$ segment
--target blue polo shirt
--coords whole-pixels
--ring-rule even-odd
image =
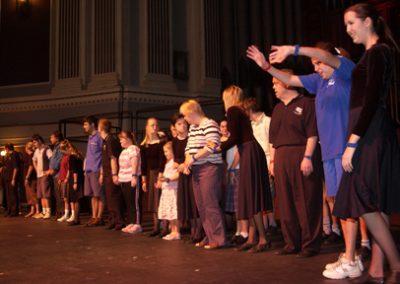
[[[94,135],[90,135],[88,139],[87,149],[85,163],[85,172],[98,172],[100,171],[102,155],[103,140],[100,136],[99,132],[96,132]]]
[[[316,116],[323,161],[330,160],[342,155],[344,151],[347,138],[347,133],[349,114],[349,109],[352,71],[355,66],[353,62],[345,57],[338,56],[341,62],[339,68],[335,69],[331,77],[327,80],[322,79],[319,74],[316,73],[299,77],[305,89],[310,93],[316,95],[315,104]]]

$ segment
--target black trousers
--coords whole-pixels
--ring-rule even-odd
[[[132,188],[130,182],[125,183],[121,183],[121,188],[122,192],[123,200],[127,214],[127,224],[141,224],[142,220],[142,198],[141,179],[142,178],[138,177],[138,183],[136,187]]]
[[[53,177],[53,196],[54,200],[53,205],[55,206],[51,206],[55,209],[53,211],[57,214],[55,215],[60,215],[64,214],[64,198],[62,192],[61,187],[58,182],[58,177]]]
[[[10,215],[17,216],[19,212],[18,211],[19,200],[18,199],[18,190],[17,186],[13,186],[11,185],[11,181],[5,181],[5,189],[6,193],[7,209],[6,214]]]
[[[111,176],[104,176],[103,181],[103,182],[105,186],[105,192],[106,202],[109,213],[109,220],[110,224],[121,225],[125,224],[124,223],[122,213],[122,194],[121,187],[114,184]]]
[[[321,158],[319,153],[319,148],[315,150],[313,157],[313,173],[309,176],[305,177],[300,170],[300,166],[303,159],[305,148],[304,146],[293,146],[289,147],[281,147],[276,149],[274,160],[275,164],[274,168],[275,176],[276,195],[278,202],[282,232],[286,245],[285,249],[289,251],[306,251],[319,252],[321,243],[322,219],[322,198],[323,190],[322,183],[323,179]]]

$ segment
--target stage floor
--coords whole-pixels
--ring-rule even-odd
[[[0,283],[158,283],[314,283],[348,283],[348,281],[336,281],[324,279],[321,274],[325,264],[336,259],[342,246],[324,247],[320,255],[307,259],[298,259],[294,256],[277,256],[273,253],[283,245],[280,237],[275,237],[271,251],[258,254],[252,254],[244,252],[236,252],[232,248],[209,251],[195,247],[185,240],[171,242],[147,237],[144,233],[136,235],[127,235],[121,232],[104,230],[104,227],[88,228],[81,226],[69,227],[54,220],[28,220],[21,217],[7,218],[0,216]]]

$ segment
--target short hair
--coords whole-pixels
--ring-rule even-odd
[[[184,117],[181,113],[177,112],[178,113],[173,114],[171,118],[171,124],[174,125],[176,124],[179,119],[184,119]]]
[[[27,149],[32,152],[34,151],[34,149],[32,141],[30,141],[26,143],[25,148],[26,149]]]
[[[181,105],[179,110],[182,115],[195,113],[199,115],[204,115],[204,113],[202,109],[200,103],[199,105],[198,101],[192,99],[187,101],[186,101],[183,103]]]
[[[95,128],[96,126],[97,128],[98,120],[95,116],[89,115],[91,116],[87,116],[83,118],[83,123],[87,122],[87,123],[91,125],[92,124],[94,124]]]
[[[32,141],[37,141],[42,143],[43,145],[44,143],[44,139],[38,134],[34,134],[32,137]]]
[[[63,135],[59,130],[55,130],[51,135],[52,135],[57,138],[57,139],[60,143],[64,138]]]
[[[5,145],[5,149],[7,150],[14,151],[14,144],[12,143],[8,143],[6,144]]]
[[[137,142],[135,136],[133,132],[129,132],[129,131],[122,130],[118,135],[119,138],[127,138],[131,140],[133,145],[137,145]]]
[[[106,118],[102,118],[100,119],[99,119],[98,123],[98,127],[102,130],[107,133],[110,133],[112,124],[111,125],[111,121]]]
[[[259,112],[263,111],[260,104],[258,103],[256,98],[255,97],[251,97],[244,99],[244,100],[242,105],[246,112],[251,110],[253,112]]]

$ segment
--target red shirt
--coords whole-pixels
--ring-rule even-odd
[[[60,165],[60,169],[58,175],[58,180],[60,181],[64,181],[66,178],[68,173],[69,167],[69,155],[66,155],[64,154],[61,161]]]

